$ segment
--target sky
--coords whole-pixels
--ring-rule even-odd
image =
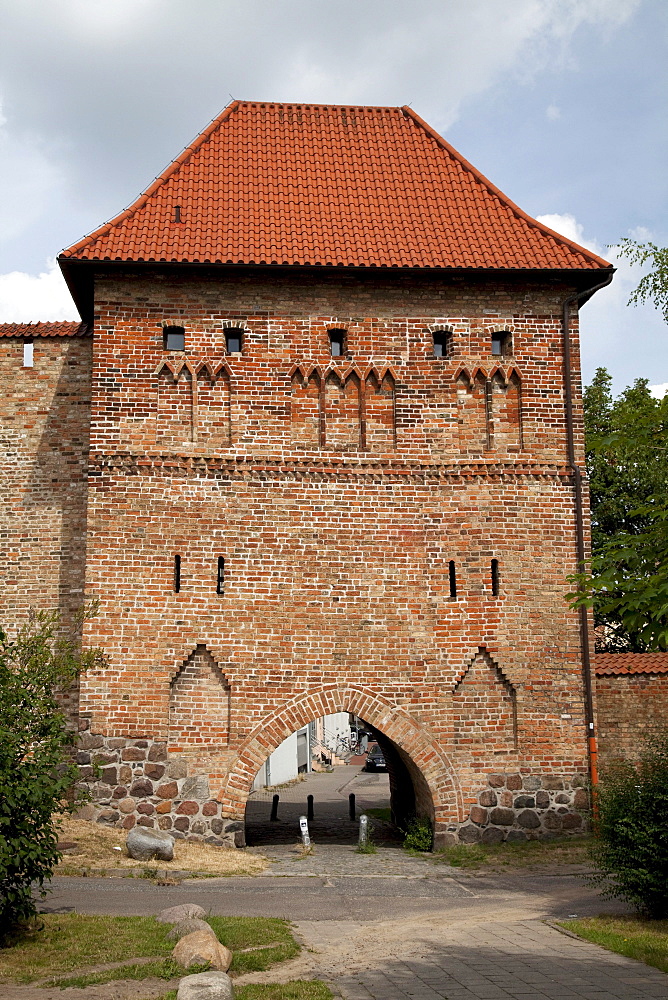
[[[290,102],[411,106],[525,211],[610,260],[618,269],[612,285],[595,295],[580,313],[584,382],[601,366],[609,368],[616,393],[638,378],[647,378],[658,394],[668,389],[668,327],[654,306],[629,307],[626,300],[644,272],[614,252],[622,237],[668,245],[667,183],[668,3],[662,0],[257,0],[0,0],[0,315],[0,323],[79,318],[55,263],[57,253],[126,207],[232,98]]]

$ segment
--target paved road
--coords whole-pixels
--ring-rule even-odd
[[[278,916],[293,920],[306,947],[298,958],[264,973],[246,975],[245,982],[323,977],[344,1000],[643,1000],[668,997],[668,975],[561,933],[545,921],[621,910],[620,905],[603,900],[589,888],[575,869],[536,870],[509,875],[468,873],[420,858],[409,858],[391,842],[381,843],[376,855],[358,855],[353,848],[354,829],[346,817],[347,796],[353,780],[360,808],[383,804],[387,776],[362,776],[348,769],[282,790],[282,827],[267,823],[269,793],[258,794],[252,822],[262,850],[271,860],[271,867],[260,876],[189,880],[173,887],[125,878],[56,878],[44,911],[149,915],[180,902],[198,902],[214,914]],[[316,851],[300,859],[292,832],[309,792],[316,794],[316,830],[328,831],[334,838],[315,836]]]
[[[324,978],[344,1000],[568,1000],[638,1000],[668,997],[668,975],[564,935],[543,921],[620,909],[599,899],[576,875],[531,874],[507,876],[454,873],[424,865],[420,873],[407,875],[355,874],[270,875],[196,880],[163,887],[132,879],[62,878],[54,880],[54,890],[43,909],[97,913],[149,914],[179,902],[196,901],[215,914],[279,916],[295,920],[299,935],[308,949],[298,959],[272,970],[271,979]],[[250,974],[245,981],[265,981],[268,974]],[[331,863],[340,869],[344,847]],[[325,867],[327,849],[323,850],[319,867]]]

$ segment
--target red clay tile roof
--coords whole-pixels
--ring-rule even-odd
[[[649,674],[668,673],[668,652],[650,652],[646,653],[596,653],[594,660],[596,676],[603,676],[633,674]]]
[[[56,322],[14,323],[0,323],[0,338],[13,338],[63,337],[86,336],[92,335],[92,330],[85,322]]]
[[[607,262],[535,221],[505,196],[409,108],[318,106],[234,101],[202,132],[128,209],[62,253],[61,260],[348,266],[363,267],[597,270],[611,267]]]

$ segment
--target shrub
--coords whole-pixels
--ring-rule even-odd
[[[403,832],[405,835],[403,845],[404,848],[420,852],[427,852],[431,851],[433,842],[433,835],[431,823],[427,819],[414,817]]]
[[[637,761],[619,760],[604,773],[598,796],[599,812],[593,855],[597,871],[591,879],[602,888],[603,894],[631,902],[643,915],[655,918],[668,918],[668,729],[648,738]]]
[[[36,915],[37,909],[32,890],[35,883],[44,897],[43,885],[59,859],[56,825],[52,817],[56,810],[75,807],[74,799],[69,806],[62,800],[71,792],[78,771],[71,763],[72,739],[54,693],[71,684],[82,668],[103,663],[98,650],[80,653],[74,640],[63,637],[59,616],[55,611],[31,614],[29,621],[12,641],[0,628],[0,930],[7,937],[20,925]],[[79,620],[91,613],[90,608]]]

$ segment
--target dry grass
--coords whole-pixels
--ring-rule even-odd
[[[266,859],[239,849],[220,847],[198,842],[175,841],[174,861],[169,862],[158,860],[143,862],[128,857],[125,847],[126,831],[83,820],[62,816],[59,823],[59,838],[62,843],[75,843],[76,847],[64,855],[54,874],[79,874],[85,871],[92,873],[116,871],[124,869],[140,870],[148,875],[183,871],[200,875],[217,876],[258,874],[266,868],[268,863]]]

